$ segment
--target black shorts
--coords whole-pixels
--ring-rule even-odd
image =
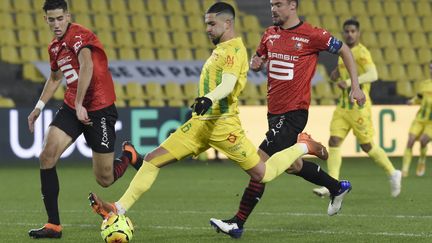
[[[118,116],[116,108],[114,104],[105,108],[99,110],[88,112],[89,118],[93,124],[91,125],[85,125],[78,120],[76,116],[76,111],[64,103],[63,104],[56,113],[55,117],[50,125],[57,127],[63,131],[72,138],[73,142],[83,133],[89,147],[94,151],[98,153],[109,153],[114,152],[114,148],[116,136],[115,131],[115,124]]]
[[[268,120],[269,130],[266,134],[266,137],[259,147],[259,148],[265,152],[270,156],[289,147],[290,147],[296,143],[298,134],[302,132],[306,125],[308,117],[308,110],[295,110],[282,114],[278,115],[268,114]]]

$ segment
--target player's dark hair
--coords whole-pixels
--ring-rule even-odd
[[[63,9],[63,11],[67,11],[68,7],[66,0],[46,0],[43,6],[43,9],[46,13],[48,10]]]
[[[358,21],[355,19],[349,19],[345,21],[343,25],[343,29],[344,28],[349,25],[353,25],[356,26],[356,27],[359,31],[360,27],[360,25],[359,21]]]
[[[234,20],[235,18],[235,11],[233,7],[229,4],[224,2],[218,2],[209,7],[209,9],[205,12],[208,14],[212,13],[216,13],[216,15],[222,14],[222,13],[231,15],[233,18]]]

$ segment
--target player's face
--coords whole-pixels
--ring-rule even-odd
[[[209,13],[211,14],[206,14],[205,17],[206,31],[210,39],[213,43],[215,46],[219,43],[222,36],[225,32],[227,27],[226,24],[227,24],[222,17],[217,16],[216,13]]]
[[[285,0],[270,0],[272,17],[273,24],[276,26],[280,26],[284,24],[295,11],[296,9],[295,1]]]
[[[45,18],[51,30],[57,38],[61,38],[65,33],[67,29],[68,24],[70,21],[70,14],[66,12],[65,13],[63,9],[56,9],[52,10],[47,10]]]
[[[360,32],[355,25],[346,25],[344,28],[343,35],[344,41],[350,46],[356,44],[358,41],[360,36]]]

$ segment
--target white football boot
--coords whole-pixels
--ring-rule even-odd
[[[399,170],[395,170],[389,178],[390,182],[391,190],[391,195],[392,197],[396,197],[400,194],[401,190],[401,188],[402,172]]]

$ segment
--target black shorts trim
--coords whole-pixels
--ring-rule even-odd
[[[296,143],[298,134],[302,132],[305,127],[307,123],[308,115],[308,110],[295,110],[282,114],[275,115],[269,113],[267,116],[269,129],[264,140],[259,147],[259,148],[265,152],[270,156],[289,147],[290,147]]]

